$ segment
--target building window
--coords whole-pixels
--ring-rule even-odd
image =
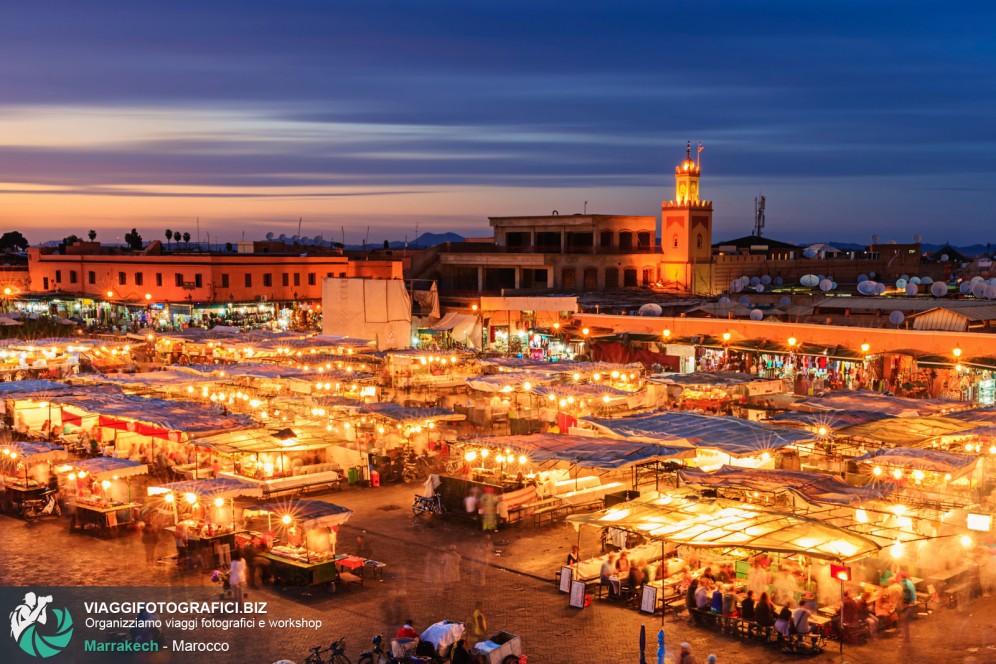
[[[678,247],[678,236],[674,234],[672,242],[672,247],[675,249],[679,248]]]
[[[229,288],[229,275],[227,274],[221,274],[221,288]]]
[[[287,273],[282,273],[282,286],[286,287],[289,286],[289,274]]]
[[[143,273],[139,272],[137,272],[134,276],[135,281],[135,285],[140,286],[144,285],[144,277]]]
[[[293,285],[296,286],[300,286],[300,273],[294,273],[293,278]]]
[[[605,269],[605,289],[614,289],[619,287],[619,269],[613,267]]]
[[[202,276],[199,272],[198,274],[195,274],[195,287],[200,288],[203,284],[202,280]]]
[[[183,277],[182,273],[174,273],[175,281],[175,285],[178,287],[183,287]]]
[[[272,287],[272,273],[263,273],[263,287]]]
[[[701,249],[703,244],[703,238],[701,234],[700,233],[697,237],[696,244],[698,249]]]
[[[597,289],[597,268],[585,268],[583,275],[583,288],[588,291]]]
[[[312,286],[316,285],[316,274],[314,273],[309,273],[308,276],[308,286]]]
[[[625,250],[632,249],[633,245],[633,233],[626,231],[619,233],[619,248]]]
[[[333,277],[333,273],[329,272],[325,274],[327,278],[331,278]]]
[[[62,281],[62,274],[61,270],[56,270],[55,273],[55,282],[57,283],[61,283]]]
[[[162,273],[156,273],[156,286],[158,287],[162,287],[163,285],[163,277]]]
[[[252,287],[252,274],[248,273],[244,275],[244,283],[245,287]]]
[[[96,280],[95,271],[88,271],[88,283],[91,284],[95,284]]]
[[[49,290],[49,278],[47,277],[43,277],[43,290]]]
[[[575,288],[576,272],[572,266],[571,268],[565,268],[562,273],[562,288],[567,289],[571,289]]]
[[[637,238],[638,236],[638,247],[645,249],[651,247],[650,232],[639,232]]]
[[[127,277],[126,273],[122,271],[123,272],[119,272],[118,277],[119,285],[123,286],[127,284]]]
[[[651,284],[653,280],[653,272],[652,268],[643,268],[642,273],[642,285],[647,286]]]
[[[71,284],[73,284],[77,283],[77,273],[75,270],[71,270],[70,272],[69,270],[69,280]]]
[[[613,231],[602,231],[600,234],[600,247],[612,247],[613,243]]]
[[[635,268],[627,268],[624,272],[624,287],[630,288],[637,287],[637,272]]]

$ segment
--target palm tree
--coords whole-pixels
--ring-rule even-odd
[[[184,232],[183,235],[183,240],[187,248],[189,249],[189,242],[191,238],[191,236],[189,232]]]
[[[168,250],[170,245],[169,244],[172,239],[173,239],[174,235],[173,231],[169,229],[165,229],[165,236],[167,240],[168,246]]]
[[[92,243],[95,239],[97,235],[96,231],[91,229],[88,233],[88,238]]]

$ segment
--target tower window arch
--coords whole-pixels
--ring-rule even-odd
[[[696,243],[698,249],[701,249],[703,244],[703,237],[700,233],[699,235],[698,233]]]
[[[678,247],[678,237],[675,233],[675,235],[673,235],[672,246],[675,249],[679,248]]]

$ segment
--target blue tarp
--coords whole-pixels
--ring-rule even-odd
[[[130,420],[134,420],[185,433],[192,437],[215,432],[237,430],[251,426],[253,422],[249,415],[233,414],[223,415],[200,403],[177,400],[166,400],[133,396],[106,396],[99,393],[115,388],[111,385],[91,389],[87,395],[56,395],[51,400],[53,405],[70,405],[91,413]]]
[[[971,423],[988,424],[996,425],[996,408],[989,407],[948,414],[944,416],[949,419],[953,419]]]
[[[753,375],[737,372],[696,372],[688,374],[665,373],[655,374],[648,377],[651,382],[684,386],[698,386],[702,385],[719,386],[733,386],[756,382],[765,382],[779,380],[759,378]]]
[[[868,411],[842,411],[820,412],[795,412],[791,411],[774,415],[765,421],[778,424],[797,424],[816,427],[823,426],[831,430],[881,420],[890,417],[887,413]]]
[[[463,420],[465,416],[444,408],[433,407],[429,408],[409,408],[393,402],[382,402],[362,405],[359,409],[361,413],[378,415],[398,423],[420,423],[428,421]]]
[[[978,462],[978,455],[960,454],[925,449],[903,448],[888,448],[875,450],[854,459],[854,461],[863,461],[895,466],[911,467],[939,472],[956,472],[974,464]]]
[[[38,442],[13,441],[8,443],[0,444],[0,450],[8,450],[17,454],[17,458],[25,460],[29,463],[42,460],[67,456],[66,451],[61,447],[50,443]],[[5,459],[1,455],[0,460]]]
[[[150,488],[150,494],[168,491],[178,495],[189,493],[205,498],[228,498],[238,496],[261,496],[260,482],[251,482],[228,477],[219,478],[213,478],[189,480],[169,483]]]
[[[270,503],[248,509],[247,512],[266,514],[267,513],[281,517],[287,513],[299,524],[306,527],[331,526],[345,523],[353,512],[345,507],[317,500],[292,500],[287,502],[275,503]]]
[[[121,459],[110,457],[96,457],[76,461],[71,464],[74,468],[85,471],[95,476],[109,477],[114,474],[123,477],[135,475],[146,474],[148,470],[146,464],[128,459]]]
[[[891,487],[883,485],[852,486],[834,476],[804,471],[763,469],[750,469],[724,466],[711,474],[698,469],[686,469],[679,471],[679,478],[686,484],[702,487],[718,488],[731,488],[770,493],[791,492],[812,504],[834,504],[847,505],[887,497],[891,491]]]
[[[831,410],[864,411],[871,410],[897,416],[924,416],[962,410],[969,405],[965,402],[943,399],[917,399],[897,397],[868,390],[844,390],[820,396],[809,397],[798,401],[793,405],[793,410],[826,411]]]
[[[561,461],[588,468],[617,469],[654,459],[673,459],[691,456],[695,453],[691,448],[660,445],[643,441],[622,440],[587,436],[551,434],[534,434],[473,439],[472,444],[491,447],[499,450],[509,448],[527,455],[533,462]]]
[[[791,430],[732,417],[710,416],[685,412],[665,412],[647,416],[612,419],[584,418],[593,425],[620,437],[666,442],[686,441],[694,447],[715,449],[732,456],[753,456],[766,451],[772,451],[800,442],[813,440],[816,436],[807,432]]]
[[[39,380],[26,380],[18,381],[0,382],[0,397],[20,397],[29,396],[35,393],[40,394],[38,395],[69,391],[75,388],[59,382],[37,379]]]

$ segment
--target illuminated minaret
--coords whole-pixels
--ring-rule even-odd
[[[662,202],[661,225],[661,246],[664,258],[660,277],[664,282],[677,285],[692,293],[704,293],[709,291],[712,253],[712,202],[700,199],[699,183],[701,170],[700,157],[703,145],[698,145],[697,160],[691,160],[691,142],[686,145],[686,157],[675,169],[675,195],[673,200]]]

